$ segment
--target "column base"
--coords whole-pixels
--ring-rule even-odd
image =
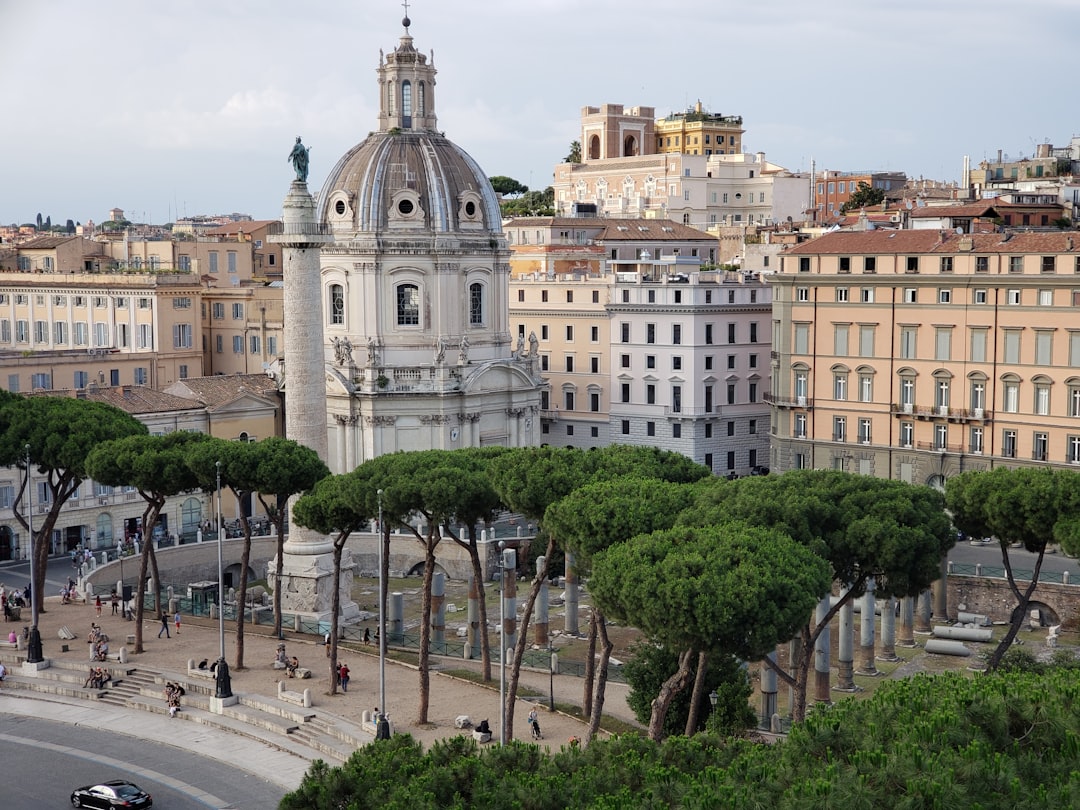
[[[280,584],[282,612],[299,616],[302,621],[330,622],[333,608],[334,566],[333,553],[300,555],[287,553],[283,555],[282,575]],[[342,553],[339,585],[340,597],[339,620],[344,622],[359,621],[361,617],[360,609],[351,597],[355,566],[350,551],[346,548]],[[275,579],[277,570],[277,557],[268,563],[267,578],[270,583]]]
[[[212,714],[223,714],[226,707],[235,705],[239,703],[239,697],[235,694],[227,698],[220,698],[213,696],[209,696],[209,708]]]

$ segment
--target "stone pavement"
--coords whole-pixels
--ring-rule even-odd
[[[310,761],[320,757],[332,763],[334,759],[313,749],[305,749],[298,737],[245,735],[245,739],[202,723],[179,723],[165,715],[163,699],[160,714],[69,698],[5,689],[0,692],[0,711],[47,716],[48,708],[26,698],[39,697],[54,703],[79,704],[78,721],[123,731],[137,728],[139,735],[203,753],[223,747],[237,766],[289,788],[297,786]],[[457,715],[469,715],[475,723],[488,718],[498,738],[498,666],[494,667],[494,689],[432,673],[428,725],[416,725],[418,674],[414,667],[388,660],[386,667],[387,711],[398,733],[407,732],[424,744],[463,733],[453,725]],[[311,690],[312,709],[296,709],[360,727],[362,713],[377,707],[379,686],[377,647],[339,648],[339,660],[347,663],[352,673],[348,692],[330,696],[328,661],[320,638],[285,632],[288,656],[297,655],[301,666],[313,670],[311,679],[284,681],[290,691]],[[135,623],[112,615],[107,601],[99,618],[92,603],[62,605],[57,598],[48,598],[39,622],[45,657],[63,666],[89,667],[89,646],[85,639],[93,621],[110,637],[110,653],[116,653],[134,631]],[[160,619],[144,616],[143,653],[134,655],[130,644],[127,668],[143,669],[189,682],[187,661],[216,660],[219,655],[218,622],[184,615],[179,635],[169,622],[169,637],[159,637]],[[235,622],[225,622],[225,646],[234,694],[275,702],[284,673],[270,667],[279,641],[264,627],[245,627],[244,670],[236,671]],[[573,736],[583,737],[584,724],[564,714],[541,711],[540,719],[546,746],[556,750]],[[575,677],[555,676],[555,692],[558,702],[580,704],[583,680]],[[617,717],[633,719],[625,703],[626,685],[609,683],[606,707]],[[533,704],[519,700],[515,713],[515,739],[530,740],[526,717]],[[541,695],[548,692],[548,673],[522,673],[522,683]],[[476,668],[469,662],[441,660],[445,667]],[[77,637],[63,642],[57,632],[66,625]],[[67,721],[72,712],[65,707],[58,718]],[[354,738],[359,741],[371,738],[361,733]],[[5,633],[16,624],[2,626]]]

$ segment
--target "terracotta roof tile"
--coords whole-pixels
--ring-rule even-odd
[[[1080,254],[1080,234],[1073,232],[1042,232],[958,234],[951,230],[936,230],[913,230],[850,232],[840,231],[826,234],[786,250],[784,255],[844,255],[848,254],[873,255],[934,253],[1021,254],[1047,254],[1073,252]],[[960,243],[971,242],[971,248],[961,250]]]
[[[69,389],[40,392],[31,395],[57,396],[82,399],[110,404],[132,415],[173,411],[202,411],[203,405],[184,398],[172,395],[152,388],[141,386],[119,386],[115,387],[90,387],[78,391]]]
[[[232,401],[245,394],[263,397],[277,396],[278,390],[276,381],[264,374],[249,374],[247,375],[220,375],[191,378],[179,381],[168,387],[167,391],[173,394],[195,400],[206,406],[211,407]]]
[[[910,212],[910,217],[914,219],[950,217],[994,217],[998,215],[993,205],[985,203],[969,203],[971,204],[940,206],[926,206],[913,208]]]

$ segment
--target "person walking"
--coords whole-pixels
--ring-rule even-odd
[[[167,638],[171,638],[169,630],[169,625],[168,618],[164,610],[160,615],[161,628],[159,631],[158,638],[160,638],[163,632]]]
[[[179,636],[181,629],[181,615],[179,609],[175,610],[174,619],[175,631]]]
[[[111,607],[111,612],[113,616],[118,615],[119,600],[117,592],[113,590],[110,595]]]
[[[100,594],[98,594],[95,599],[96,616],[100,617],[102,613],[102,602]]]

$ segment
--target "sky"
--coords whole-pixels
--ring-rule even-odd
[[[1080,27],[1079,0],[818,0],[772,0],[759,6],[703,0],[409,0],[416,49],[435,55],[438,127],[486,170],[542,190],[580,132],[580,109],[607,103],[655,107],[658,116],[685,110],[700,100],[709,112],[743,116],[743,147],[791,170],[888,170],[944,181],[959,181],[963,159],[1031,156],[1039,142],[1064,146],[1080,128],[1075,100],[1075,36]],[[0,224],[33,222],[39,212],[54,223],[101,221],[117,206],[133,221],[160,224],[185,216],[244,212],[258,219],[276,219],[293,173],[285,158],[298,134],[311,149],[310,189],[317,190],[340,156],[376,128],[378,51],[392,51],[402,33],[403,6],[396,0],[193,0],[181,4],[143,0],[0,0]]]

